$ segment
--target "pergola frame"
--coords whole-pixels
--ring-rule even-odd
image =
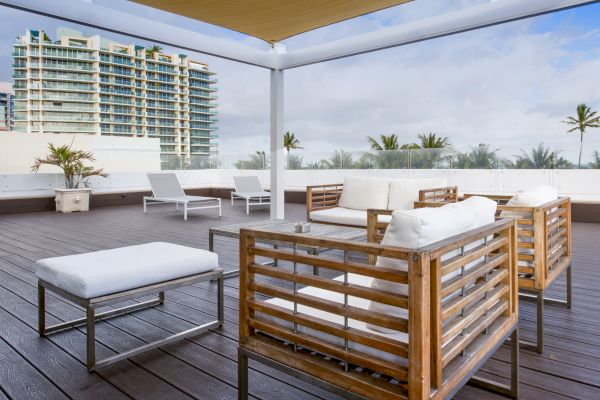
[[[0,1],[0,5],[133,37],[140,39],[268,69],[270,70],[270,155],[271,218],[284,219],[284,152],[283,145],[284,123],[284,70],[380,50],[456,34],[599,2],[600,0],[500,0],[454,12],[423,19],[298,50],[286,52],[282,44],[277,43],[268,51],[253,48],[228,40],[217,38],[80,0],[56,0],[50,1],[28,0]]]

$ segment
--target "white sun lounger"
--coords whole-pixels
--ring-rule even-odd
[[[231,193],[231,204],[234,205],[234,198],[240,198],[246,200],[246,213],[249,214],[250,206],[270,205],[270,198],[271,194],[263,189],[257,176],[238,176],[233,178],[235,187],[235,191]]]
[[[212,197],[192,196],[186,195],[177,178],[174,173],[158,173],[147,175],[152,188],[153,197],[143,196],[144,213],[147,211],[147,205],[163,203],[175,203],[177,212],[179,209],[179,205],[183,203],[184,220],[187,220],[188,210],[192,210],[214,208],[218,208],[219,218],[221,215],[221,199]],[[191,207],[189,203],[198,204],[198,205]]]

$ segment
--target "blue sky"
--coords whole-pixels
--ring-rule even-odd
[[[562,12],[426,42],[292,70],[286,73],[286,129],[296,132],[307,152],[327,152],[335,149],[368,150],[366,136],[397,133],[402,142],[413,142],[418,134],[433,131],[448,137],[455,147],[463,148],[483,142],[491,143],[508,156],[541,142],[558,149],[571,159],[576,154],[578,143],[576,135],[567,135],[561,120],[572,113],[580,101],[600,110],[600,3]],[[221,147],[224,155],[234,158],[243,153],[268,148],[268,74],[265,70],[198,54],[191,54],[194,58],[207,62],[218,74]],[[321,29],[287,40],[286,47],[294,49],[484,3],[490,0],[418,0],[407,4]],[[57,26],[70,26],[89,35],[98,34],[128,43],[140,41],[0,7],[0,81],[11,81],[11,47],[15,37],[29,28],[43,29],[53,36]],[[172,23],[193,30],[242,42],[251,46],[266,48],[266,44],[256,39],[181,17],[158,12],[121,0],[95,0],[100,4]],[[587,134],[583,157],[588,159],[593,149],[600,149],[600,128]]]

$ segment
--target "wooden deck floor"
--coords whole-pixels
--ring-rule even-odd
[[[140,205],[100,208],[84,214],[62,215],[48,212],[0,216],[0,399],[125,399],[236,399],[238,281],[234,278],[226,280],[225,327],[207,335],[157,349],[103,370],[97,374],[87,374],[85,367],[85,330],[81,328],[59,333],[41,340],[36,333],[37,315],[34,264],[37,259],[155,241],[165,241],[207,249],[209,227],[248,219],[268,218],[267,210],[253,210],[251,217],[244,215],[242,207],[231,209],[225,201],[223,217],[219,219],[211,212],[198,212],[186,222],[165,206],[156,206],[145,216]],[[600,399],[600,273],[596,271],[600,257],[600,224],[574,224],[575,261],[574,266],[574,306],[570,311],[555,305],[546,307],[546,347],[543,357],[528,351],[521,351],[521,394],[523,399]],[[167,302],[161,306],[97,324],[97,356],[104,357],[207,321],[216,315],[214,285],[207,283],[167,293]],[[257,364],[251,364],[250,391],[255,399],[337,399],[334,395]],[[54,296],[47,298],[48,324],[83,316],[81,309]],[[502,348],[483,368],[483,376],[508,377],[509,349]],[[215,248],[225,269],[237,268],[237,241],[217,238]],[[535,329],[533,304],[521,304],[521,336],[532,341]],[[461,399],[496,399],[501,397],[467,386],[455,397]],[[304,205],[287,205],[288,218],[304,219]],[[564,284],[561,280],[555,284],[554,294],[563,296]]]

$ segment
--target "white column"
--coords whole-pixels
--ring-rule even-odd
[[[283,70],[272,69],[270,73],[270,178],[271,198],[270,213],[271,219],[284,219],[284,150],[283,145],[284,125],[284,79]]]

